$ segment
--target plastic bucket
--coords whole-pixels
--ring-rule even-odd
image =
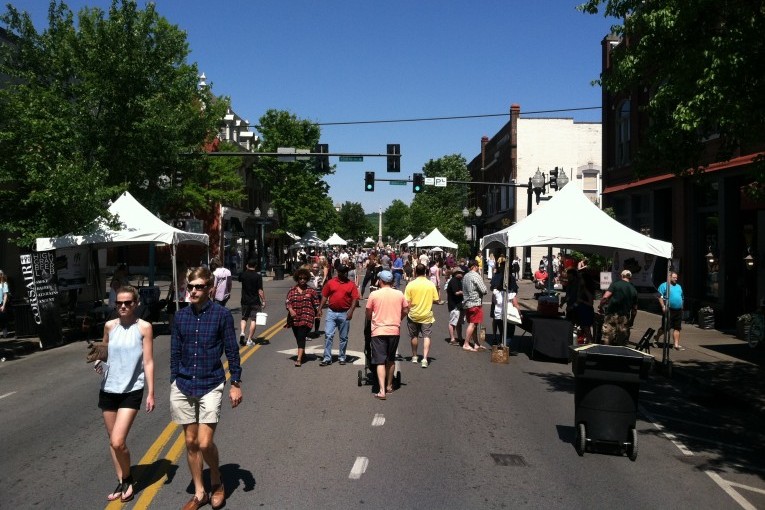
[[[256,315],[255,320],[255,324],[263,326],[267,324],[267,318],[268,314],[264,312],[257,312]]]

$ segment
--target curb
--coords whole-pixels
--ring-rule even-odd
[[[31,338],[27,339],[5,339],[2,345],[0,345],[0,358],[3,361],[20,357],[41,349],[39,340],[35,338]]]

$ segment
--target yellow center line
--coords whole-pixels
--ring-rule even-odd
[[[170,465],[177,465],[185,446],[185,440],[182,428],[171,421],[146,452],[137,465],[144,466],[151,466],[156,462],[176,431],[179,431],[178,435],[171,447],[163,459],[167,461],[158,466],[159,471],[155,473],[155,469],[148,469],[141,474],[141,478],[136,480],[139,487],[143,488],[133,508],[137,510],[147,509],[159,491],[168,481],[167,472]],[[286,318],[278,321],[264,332],[263,338],[269,340],[281,330],[286,322]],[[256,345],[249,348],[241,348],[240,364],[244,364],[262,345]],[[105,509],[110,510],[115,510],[122,507],[122,503],[118,500],[107,503]],[[149,475],[154,475],[155,482],[144,486]],[[228,371],[228,362],[224,361],[224,370]],[[231,376],[226,372],[226,380]]]

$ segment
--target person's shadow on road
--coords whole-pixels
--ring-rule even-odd
[[[225,488],[226,498],[228,499],[233,492],[240,487],[240,481],[244,486],[242,491],[247,492],[254,490],[256,484],[256,480],[250,471],[242,468],[239,464],[225,464],[220,466],[221,478],[223,484]],[[206,488],[211,488],[209,469],[205,469],[203,473],[203,480]],[[186,490],[187,493],[194,494],[194,488],[193,481],[190,480]]]

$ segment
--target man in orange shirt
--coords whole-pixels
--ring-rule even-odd
[[[393,391],[393,379],[396,353],[400,337],[400,324],[409,311],[409,304],[401,291],[392,288],[393,275],[389,270],[384,270],[377,275],[380,286],[378,290],[371,292],[366,305],[366,318],[371,321],[371,350],[372,356],[371,363],[377,366],[376,370],[379,384],[379,391],[374,397],[385,401],[387,393]]]

